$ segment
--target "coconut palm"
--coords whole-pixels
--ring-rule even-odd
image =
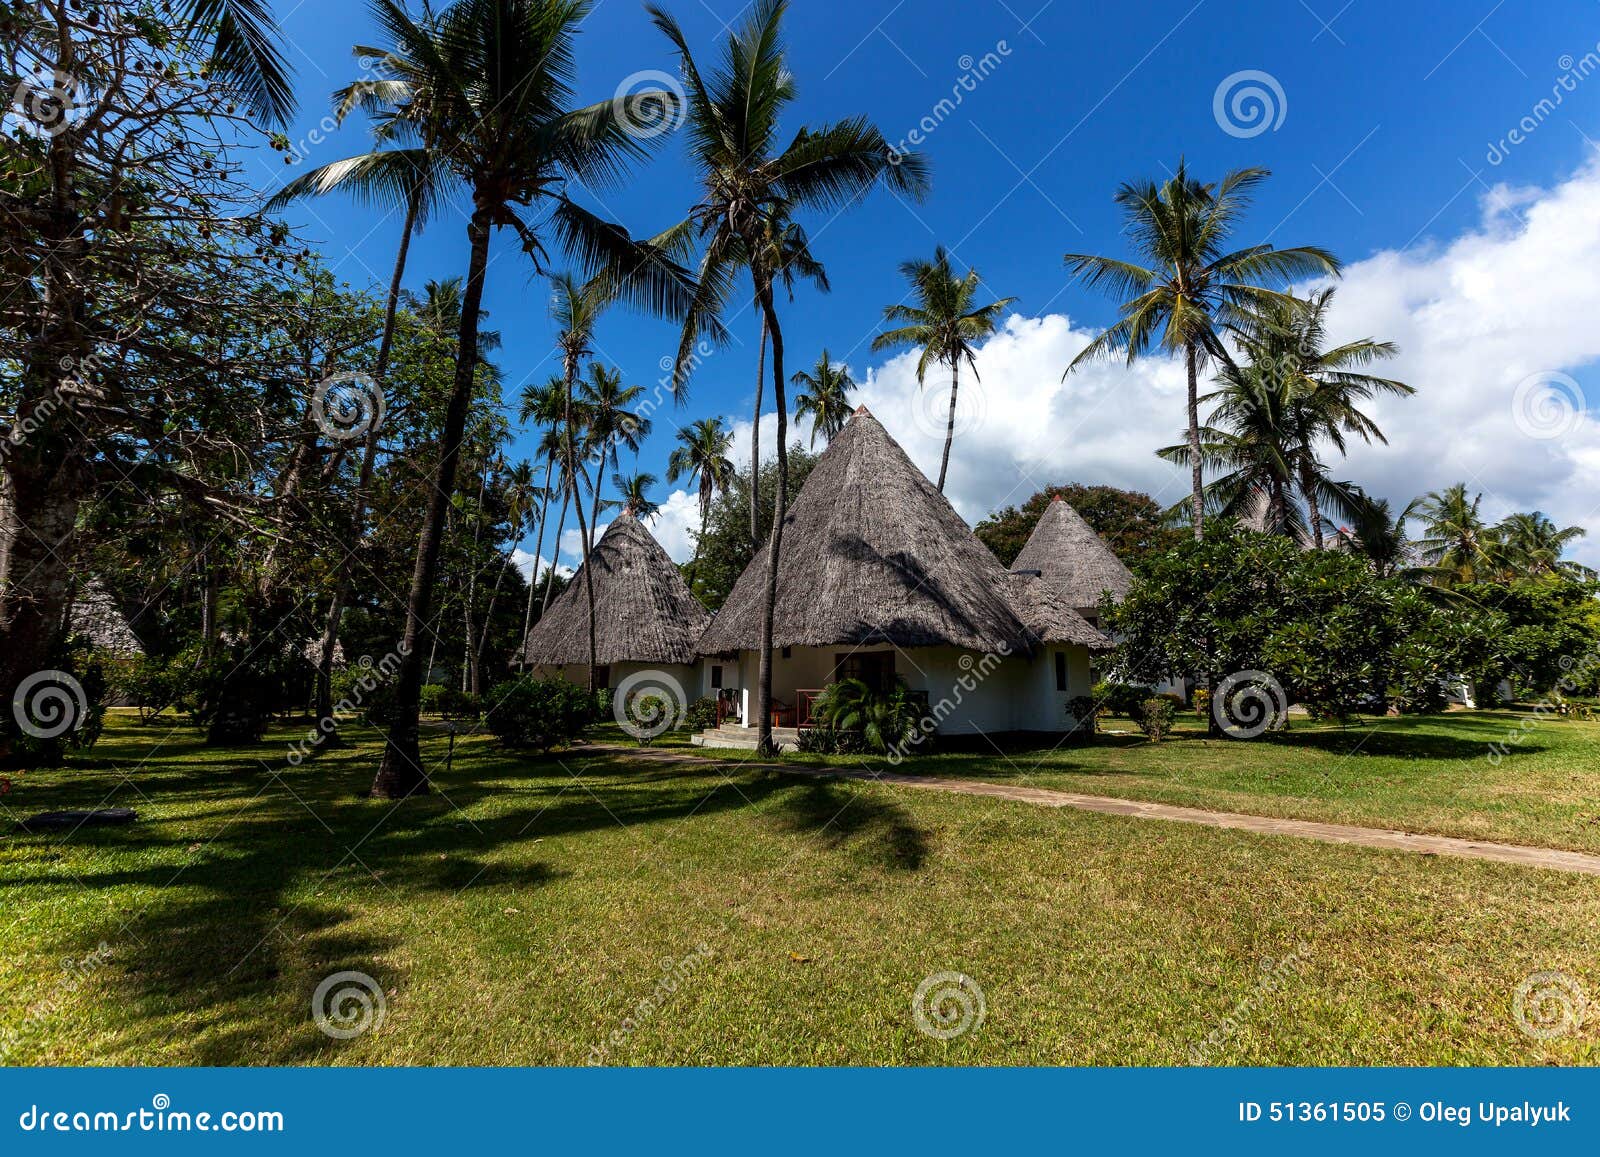
[[[427,93],[428,68],[405,50],[355,46],[356,57],[373,62],[369,72],[334,93],[335,121],[340,124],[358,108],[368,113],[377,150],[320,166],[287,183],[267,203],[267,210],[281,209],[300,199],[342,191],[385,213],[401,210],[403,222],[385,303],[384,320],[372,373],[373,388],[381,394],[385,386],[411,240],[439,205],[443,166],[428,142],[436,138],[427,121],[434,106]],[[332,699],[332,664],[344,611],[350,596],[355,553],[347,550],[338,564],[318,651],[317,706],[319,725],[332,743],[339,741]],[[374,422],[365,436],[351,513],[350,542],[358,542],[364,533],[381,425]],[[424,36],[436,36],[436,26],[426,16],[417,28]],[[381,7],[373,10],[381,26],[386,14]]]
[[[561,457],[562,440],[559,427],[565,413],[564,382],[560,376],[554,376],[543,383],[528,383],[523,387],[519,400],[519,422],[524,425],[532,424],[543,430],[536,452],[544,461],[544,478],[535,551],[534,578],[537,578],[538,561],[542,556],[542,544],[547,524],[548,502],[552,493],[559,489],[563,497],[556,537],[558,545],[564,524],[568,490],[564,486],[556,487],[557,465]],[[547,609],[553,588],[554,563],[549,568],[542,610]],[[525,612],[525,623],[531,627],[531,614]],[[530,586],[528,609],[531,613],[532,591]]]
[[[529,531],[538,525],[541,542],[536,548],[528,577],[522,638],[525,639],[532,625],[531,614],[538,577],[539,549],[542,545],[543,521],[547,510],[549,490],[547,485],[549,462],[548,458],[542,470],[526,459],[519,462],[508,472],[506,482],[507,516],[511,524],[513,543],[521,541]],[[519,647],[518,668],[524,665],[523,652]]]
[[[1405,383],[1363,372],[1364,367],[1397,355],[1398,346],[1365,338],[1326,348],[1326,318],[1335,291],[1330,287],[1312,294],[1304,303],[1268,302],[1262,314],[1249,320],[1237,335],[1252,364],[1281,384],[1295,410],[1301,445],[1290,448],[1302,497],[1306,501],[1312,542],[1320,549],[1323,544],[1321,500],[1329,484],[1317,458],[1316,447],[1319,441],[1328,441],[1343,455],[1346,451],[1346,434],[1354,434],[1366,442],[1388,443],[1375,421],[1358,406],[1380,395],[1409,396],[1416,391]]]
[[[1590,569],[1571,561],[1563,561],[1561,557],[1569,545],[1586,535],[1586,529],[1576,526],[1561,529],[1542,512],[1514,513],[1506,517],[1494,530],[1510,572],[1516,575],[1544,575],[1562,573],[1586,578],[1594,573]]]
[[[643,440],[651,430],[651,420],[642,413],[629,410],[646,392],[638,385],[624,386],[621,371],[595,363],[590,363],[588,380],[581,384],[580,394],[587,418],[587,448],[594,470],[591,527],[598,519],[601,508],[601,478],[607,465],[618,468],[618,451],[623,447],[637,453]]]
[[[603,271],[611,293],[656,312],[681,316],[692,302],[692,281],[660,243],[639,243],[570,199],[567,189],[614,183],[656,138],[633,130],[640,121],[678,107],[672,92],[642,91],[585,107],[574,107],[575,37],[590,8],[586,0],[459,0],[434,21],[416,22],[393,0],[373,0],[382,23],[396,49],[421,63],[425,72],[434,148],[469,208],[466,229],[469,257],[464,286],[455,371],[441,430],[440,448],[420,529],[398,671],[394,683],[394,719],[372,793],[395,799],[428,789],[417,742],[423,655],[419,644],[432,607],[443,527],[453,493],[478,358],[477,332],[492,232],[511,228],[524,251],[537,259],[555,240],[590,270]]]
[[[1390,577],[1414,572],[1411,566],[1411,546],[1406,533],[1406,526],[1413,509],[1409,506],[1396,516],[1387,500],[1366,498],[1352,510],[1350,533],[1341,537],[1352,551],[1366,559],[1377,577]]]
[[[787,502],[787,415],[782,334],[774,293],[781,274],[769,237],[801,209],[844,210],[879,183],[920,198],[927,188],[926,161],[918,154],[898,154],[875,126],[860,116],[815,128],[801,127],[785,146],[779,136],[779,121],[797,94],[781,34],[784,0],[756,0],[748,16],[727,36],[716,69],[705,75],[699,67],[677,22],[658,7],[649,7],[653,20],[675,47],[688,94],[686,129],[691,163],[701,187],[701,197],[674,238],[693,237],[703,245],[693,305],[685,321],[673,377],[674,389],[683,389],[701,336],[714,331],[742,272],[749,274],[771,345],[777,429],[777,480],[772,529],[766,558],[765,593],[757,694],[758,748],[771,753],[772,638],[777,574]]]
[[[797,422],[809,416],[812,420],[811,444],[814,448],[816,435],[820,431],[828,442],[843,428],[852,411],[847,394],[857,386],[844,365],[832,363],[828,350],[824,349],[813,370],[796,372],[791,383],[803,389],[795,397],[795,414]]]
[[[278,46],[278,32],[272,20],[269,7],[263,0],[181,0],[176,13],[170,14],[180,37],[208,40],[210,47],[210,70],[228,82],[256,112],[277,124],[286,124],[295,110],[289,72]]]
[[[800,278],[808,279],[823,293],[831,291],[824,267],[810,254],[809,241],[799,224],[775,218],[768,222],[765,232],[771,250],[770,261],[777,271],[776,282],[784,288],[788,301],[793,302],[795,282]],[[764,373],[768,333],[764,314],[761,321],[758,354],[757,387],[754,401],[751,438],[751,478],[760,478],[760,423],[764,389]],[[759,539],[759,487],[751,486],[749,498],[750,535],[753,548]],[[761,312],[757,301],[756,312]]]
[[[1069,365],[1067,373],[1094,359],[1122,352],[1130,364],[1158,347],[1169,356],[1183,355],[1187,372],[1189,461],[1191,468],[1191,521],[1196,539],[1203,538],[1204,499],[1199,411],[1199,374],[1204,363],[1232,361],[1222,339],[1225,329],[1290,298],[1263,285],[1267,281],[1289,282],[1309,276],[1340,273],[1340,261],[1319,247],[1278,249],[1262,244],[1228,252],[1227,246],[1254,189],[1270,175],[1267,169],[1249,168],[1229,172],[1218,185],[1206,184],[1191,177],[1181,159],[1176,173],[1162,185],[1148,180],[1125,183],[1116,194],[1136,253],[1146,264],[1092,255],[1067,253],[1064,263],[1090,287],[1102,289],[1121,299],[1120,320],[1093,340]]]
[[[654,519],[660,508],[659,504],[648,497],[648,491],[656,485],[657,479],[655,475],[646,472],[624,476],[614,473],[612,482],[624,510],[630,512],[641,521],[648,522]]]
[[[696,536],[695,552],[690,564],[688,581],[692,589],[700,551],[700,540],[704,536],[714,494],[726,491],[733,480],[735,467],[728,455],[733,439],[720,418],[700,419],[679,431],[676,438],[679,444],[669,455],[666,478],[670,485],[683,478],[697,485],[700,517],[700,529]]]
[[[974,344],[992,334],[1006,306],[1017,299],[1009,296],[979,307],[973,301],[980,280],[976,270],[969,269],[965,275],[956,275],[944,246],[937,246],[933,261],[915,260],[902,263],[899,270],[909,283],[917,305],[897,304],[884,309],[884,320],[896,325],[873,339],[873,351],[911,345],[923,348],[917,366],[918,386],[925,386],[925,374],[930,365],[941,364],[950,366],[950,393],[946,432],[937,487],[943,493],[955,427],[960,364],[965,361],[978,379]]]
[[[1408,509],[1423,522],[1424,534],[1415,544],[1439,585],[1449,586],[1488,578],[1505,570],[1505,555],[1493,529],[1485,523],[1480,512],[1482,493],[1469,498],[1466,483],[1458,483],[1419,498]]]

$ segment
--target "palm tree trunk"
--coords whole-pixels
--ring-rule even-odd
[[[571,496],[567,481],[563,477],[561,484],[563,493],[562,502],[558,519],[557,533],[554,541],[552,562],[548,571],[546,585],[541,607],[541,618],[548,610],[552,596],[555,577],[556,563],[559,557],[561,537],[564,531],[564,524]]]
[[[1319,551],[1323,549],[1324,541],[1320,508],[1316,492],[1316,480],[1308,464],[1301,464],[1301,489],[1308,507],[1308,517],[1311,527],[1315,548]]]
[[[595,601],[591,568],[589,564],[592,549],[584,516],[580,482],[582,477],[576,457],[573,424],[572,399],[577,377],[577,362],[569,359],[566,366],[566,382],[564,408],[565,451],[568,479],[572,491],[574,511],[579,521],[580,540],[584,553],[579,566],[583,574],[589,615],[588,628],[588,657],[587,688],[591,697],[595,694],[597,655]]]
[[[758,358],[757,385],[752,426],[751,472],[750,479],[750,534],[752,551],[759,545],[759,426],[764,387],[765,358],[768,335],[768,323],[763,313]]]
[[[326,742],[338,743],[331,691],[332,667],[344,610],[350,595],[355,550],[364,533],[368,495],[374,470],[380,430],[376,421],[366,434],[354,500],[349,547],[337,565],[333,592],[319,645],[317,684],[317,716]],[[402,234],[386,300],[384,324],[374,366],[374,384],[379,391],[384,388],[395,328],[398,304],[411,238],[419,212],[420,198],[414,190],[408,199]]]
[[[701,548],[709,513],[710,496],[705,486],[701,485],[700,508],[701,519],[699,532],[696,536],[695,548],[689,567],[687,582],[690,592],[694,594],[698,561],[701,555]]]
[[[444,421],[440,456],[419,538],[396,681],[393,711],[384,756],[371,790],[376,798],[399,799],[429,791],[428,780],[421,761],[419,732],[422,673],[419,645],[430,614],[439,561],[443,526],[455,485],[460,451],[473,392],[477,357],[477,332],[488,257],[491,226],[487,210],[478,206],[470,219],[467,230],[470,254],[457,343],[456,371]]]
[[[778,568],[787,502],[787,414],[783,372],[783,346],[781,330],[775,310],[770,281],[763,276],[760,289],[762,307],[771,341],[776,411],[776,479],[773,521],[768,541],[758,671],[758,752],[769,756],[776,753],[772,738],[772,705],[773,653]]]
[[[1193,342],[1186,344],[1188,439],[1190,453],[1192,494],[1191,507],[1194,538],[1198,541],[1203,541],[1204,504],[1203,493],[1203,477],[1199,425],[1198,392],[1198,351]]]
[[[956,418],[958,383],[959,360],[952,359],[952,377],[947,422],[947,431],[942,456],[937,488],[942,495],[944,490]]]
[[[531,614],[538,577],[538,567],[542,550],[542,544],[547,522],[550,474],[553,468],[554,454],[547,454],[546,470],[541,496],[539,523],[534,560],[529,577],[522,638],[522,645],[519,650],[518,667],[519,672],[526,669],[526,639],[531,629]]]

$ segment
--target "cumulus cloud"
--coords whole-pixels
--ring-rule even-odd
[[[1355,446],[1348,460],[1332,470],[1401,506],[1417,494],[1462,480],[1483,493],[1486,514],[1494,519],[1514,509],[1543,509],[1562,524],[1588,525],[1600,504],[1600,428],[1577,381],[1600,355],[1600,327],[1592,317],[1600,292],[1600,165],[1591,165],[1550,189],[1495,188],[1482,198],[1479,224],[1455,240],[1406,251],[1383,251],[1348,267],[1335,299],[1331,336],[1336,342],[1366,336],[1398,342],[1402,353],[1379,371],[1417,386],[1415,398],[1382,400],[1371,408],[1391,445]],[[1075,480],[1144,489],[1170,505],[1186,492],[1186,473],[1155,458],[1154,450],[1182,438],[1184,381],[1180,363],[1155,357],[1128,368],[1118,362],[1093,364],[1062,380],[1062,371],[1094,334],[1062,314],[1034,318],[1012,315],[978,353],[979,382],[963,370],[955,442],[946,491],[961,514],[973,522],[1000,506],[1019,502],[1047,483]],[[926,391],[916,383],[914,351],[869,370],[859,395],[930,478],[937,476],[948,400],[948,378],[930,373]],[[1600,565],[1600,535],[1574,551],[1582,561]]]
[[[525,580],[530,580],[534,572],[535,555],[518,546],[512,553],[513,563],[520,572]],[[551,560],[541,555],[538,559],[538,573],[543,574],[547,572],[551,564]],[[572,573],[570,568],[563,564],[557,567],[557,575],[568,576]]]
[[[650,531],[672,559],[680,563],[687,561],[692,554],[694,545],[692,532],[699,528],[698,496],[682,489],[675,489],[663,500],[657,513],[647,524]],[[563,531],[561,538],[561,555],[575,563],[582,558],[581,532],[574,526],[570,526]],[[609,519],[599,522],[595,529],[597,542],[611,524]],[[572,573],[571,568],[564,565],[557,572],[568,575]]]

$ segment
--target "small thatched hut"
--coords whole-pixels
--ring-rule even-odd
[[[902,678],[911,690],[926,695],[943,732],[1060,731],[1076,725],[1064,706],[1070,697],[1089,693],[1089,654],[1111,644],[1034,576],[1009,575],[884,428],[863,406],[823,452],[785,519],[778,573],[773,686],[777,726],[806,726],[814,694],[839,678],[854,677],[882,687]],[[753,728],[766,562],[765,548],[750,563],[698,644],[718,688],[736,688],[736,720]]]
[[[1134,582],[1130,571],[1075,509],[1057,494],[1049,503],[1023,549],[1012,564],[1013,573],[1037,572],[1045,584],[1090,623],[1098,624],[1099,603],[1107,591],[1118,601],[1125,597]]]
[[[674,563],[651,534],[628,509],[623,511],[608,527],[583,565],[593,570],[597,628],[597,686],[614,687],[634,671],[657,670],[673,677],[692,695],[696,684],[696,643],[711,616],[691,594]],[[525,658],[538,674],[561,675],[580,684],[587,680],[589,614],[583,566],[528,635],[525,644]]]

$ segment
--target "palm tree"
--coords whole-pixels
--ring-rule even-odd
[[[569,490],[565,485],[555,485],[551,480],[559,477],[557,467],[560,461],[563,442],[560,427],[565,411],[565,382],[560,376],[554,376],[543,383],[529,383],[523,387],[519,401],[519,422],[525,425],[531,423],[544,430],[537,448],[537,454],[545,460],[544,484],[535,556],[535,573],[542,554],[542,544],[547,523],[548,499],[558,489],[563,497],[557,529],[555,555],[559,554],[559,542],[564,523]],[[553,555],[540,613],[547,609],[553,590],[555,570]]]
[[[655,475],[648,473],[637,473],[627,476],[614,474],[612,480],[614,487],[618,492],[623,509],[642,521],[648,522],[654,518],[660,509],[659,504],[648,498],[648,491],[658,483]]]
[[[1416,391],[1406,383],[1361,372],[1364,367],[1398,354],[1397,345],[1365,338],[1326,349],[1326,319],[1335,290],[1330,287],[1314,293],[1304,303],[1274,302],[1236,334],[1253,364],[1272,376],[1287,392],[1297,415],[1301,445],[1291,448],[1301,493],[1307,505],[1312,540],[1319,550],[1323,544],[1321,500],[1329,484],[1319,465],[1314,445],[1326,439],[1343,455],[1346,451],[1345,433],[1353,433],[1366,442],[1388,443],[1377,424],[1357,407],[1378,395],[1409,396]]]
[[[538,525],[541,538],[543,530],[542,523],[547,506],[548,496],[547,478],[548,461],[543,475],[537,473],[531,461],[523,460],[513,466],[506,479],[507,516],[510,521],[513,545],[522,540],[529,531]],[[539,547],[536,548],[528,577],[523,631],[521,637],[524,641],[532,625],[531,614],[538,575],[539,559]],[[519,647],[518,660],[519,670],[524,664],[525,650]]]
[[[1423,521],[1424,535],[1415,544],[1440,586],[1474,582],[1505,570],[1505,555],[1493,529],[1486,525],[1480,514],[1481,493],[1469,499],[1465,482],[1420,497],[1407,509]]]
[[[726,491],[733,479],[735,467],[728,455],[733,439],[719,417],[697,420],[686,428],[680,428],[677,435],[678,445],[669,455],[666,478],[669,484],[676,483],[681,477],[697,483],[700,514],[700,530],[696,537],[696,547],[689,571],[689,584],[692,590],[700,551],[700,541],[704,537],[714,494]]]
[[[270,212],[306,197],[344,190],[361,202],[389,211],[403,205],[403,223],[385,303],[384,321],[371,377],[376,391],[384,391],[411,240],[439,205],[443,165],[428,143],[436,137],[428,122],[433,105],[427,93],[428,67],[403,49],[354,48],[357,58],[374,61],[373,74],[354,81],[334,93],[335,119],[340,124],[356,109],[364,109],[372,119],[374,140],[388,147],[323,165],[287,183],[266,204]],[[354,551],[346,551],[337,565],[330,602],[318,648],[317,709],[319,724],[330,742],[338,742],[332,697],[332,664],[344,611],[351,593]],[[351,512],[350,543],[359,542],[364,533],[381,425],[373,422],[365,437]],[[435,26],[427,17],[417,28],[423,36],[436,37]],[[372,11],[381,26],[388,10],[376,4]]]
[[[704,244],[693,305],[686,318],[674,373],[674,389],[683,389],[700,335],[715,330],[741,271],[749,272],[771,345],[777,428],[777,480],[772,529],[767,553],[757,695],[758,749],[771,754],[772,645],[778,568],[787,503],[787,418],[782,335],[773,292],[782,272],[768,238],[799,209],[843,210],[879,183],[919,198],[927,188],[926,162],[919,154],[898,154],[875,126],[860,116],[813,129],[801,127],[785,147],[779,142],[779,120],[797,92],[780,32],[785,0],[756,0],[748,17],[728,35],[716,70],[703,77],[677,21],[657,7],[648,7],[653,19],[676,49],[688,94],[686,129],[691,161],[701,184],[701,198],[674,237],[697,237]]]
[[[937,487],[943,493],[955,426],[960,364],[965,361],[978,379],[974,344],[992,334],[1006,306],[1017,299],[1004,297],[984,306],[974,306],[973,299],[980,282],[976,269],[957,276],[943,245],[936,247],[933,261],[915,260],[902,263],[900,269],[918,303],[914,306],[899,304],[884,308],[884,319],[896,326],[875,337],[871,347],[876,351],[907,345],[921,346],[923,352],[916,367],[919,386],[925,386],[925,373],[931,364],[949,365],[951,378],[947,427]]]
[[[637,455],[642,441],[651,431],[651,421],[644,414],[628,410],[645,392],[641,385],[624,386],[621,371],[591,362],[588,380],[582,384],[580,394],[588,421],[587,440],[588,456],[595,466],[591,526],[597,522],[601,509],[601,479],[608,462],[615,470],[618,466],[618,450],[626,447]]]
[[[1509,514],[1494,530],[1511,573],[1521,576],[1536,576],[1562,573],[1585,578],[1593,574],[1590,569],[1561,558],[1567,547],[1587,533],[1584,528],[1576,526],[1561,529],[1541,511]]]
[[[418,24],[393,0],[373,0],[384,26],[398,50],[423,65],[436,153],[472,208],[467,218],[468,265],[463,294],[454,378],[443,420],[438,459],[421,525],[394,694],[394,718],[372,792],[379,798],[400,798],[428,789],[417,738],[422,672],[421,635],[430,616],[445,517],[452,498],[478,358],[478,326],[492,231],[510,227],[530,256],[545,252],[547,229],[581,264],[604,273],[614,293],[660,313],[682,316],[693,298],[691,279],[659,244],[638,242],[569,199],[567,188],[614,181],[654,138],[628,130],[642,118],[678,106],[672,92],[639,92],[586,107],[572,107],[576,34],[590,7],[585,0],[459,0],[434,21]]]
[[[852,409],[847,394],[857,387],[845,366],[831,362],[829,353],[825,348],[812,372],[799,371],[792,378],[792,384],[805,389],[795,399],[795,414],[797,422],[810,415],[813,421],[811,443],[814,448],[816,434],[821,431],[828,442],[841,430],[851,414]]]
[[[777,271],[776,280],[784,289],[789,302],[793,303],[796,278],[807,278],[823,293],[832,291],[825,270],[811,255],[808,237],[798,224],[775,217],[767,225],[765,233],[771,252],[769,259]],[[760,464],[759,430],[764,388],[765,357],[768,338],[767,325],[763,314],[760,330],[757,382],[753,412],[751,439],[751,479],[759,478]],[[750,537],[752,548],[757,547],[759,535],[759,488],[752,485],[749,498]],[[758,301],[755,308],[760,312]]]
[[[1395,516],[1387,500],[1365,498],[1352,512],[1351,531],[1346,540],[1353,551],[1367,560],[1373,571],[1380,578],[1410,573],[1411,546],[1406,533],[1406,525],[1413,508],[1409,506]]]
[[[1124,351],[1129,365],[1158,345],[1167,354],[1184,356],[1188,382],[1188,434],[1192,489],[1190,515],[1196,540],[1203,538],[1204,504],[1198,385],[1201,365],[1214,359],[1225,364],[1232,361],[1221,339],[1224,329],[1289,298],[1263,286],[1265,280],[1288,282],[1308,276],[1339,273],[1341,265],[1332,254],[1316,246],[1278,250],[1263,244],[1232,251],[1225,249],[1254,188],[1269,176],[1268,169],[1250,168],[1229,172],[1218,186],[1191,179],[1182,160],[1176,172],[1164,185],[1147,180],[1122,184],[1115,198],[1123,210],[1135,251],[1145,264],[1092,255],[1066,254],[1064,263],[1091,288],[1101,288],[1122,299],[1119,321],[1092,341],[1070,364],[1066,373],[1093,359]]]
[[[162,18],[176,28],[180,37],[210,39],[210,71],[230,83],[253,110],[279,126],[288,122],[295,108],[289,72],[277,44],[277,31],[267,5],[260,0],[181,0],[176,13]]]

